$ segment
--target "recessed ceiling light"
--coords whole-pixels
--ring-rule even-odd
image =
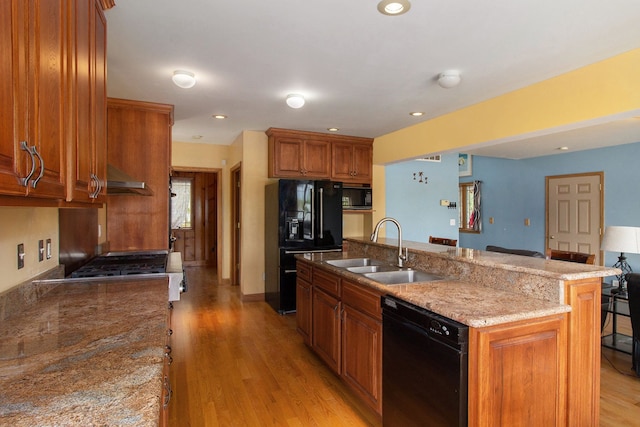
[[[228,117],[225,115],[218,114],[211,116],[216,119],[225,119]]]
[[[383,0],[377,4],[377,8],[380,13],[391,16],[395,16],[400,15],[406,13],[410,9],[411,5],[408,0]]]
[[[296,109],[301,108],[305,103],[305,99],[303,95],[299,94],[289,94],[288,96],[287,94],[286,102],[289,107]]]
[[[196,83],[195,75],[191,72],[182,70],[176,70],[173,74],[172,79],[175,84],[180,87],[185,89],[193,87]]]
[[[409,114],[412,116],[417,117],[424,115],[424,112],[410,112]]]
[[[330,132],[335,132],[339,131],[339,128],[331,127],[333,128],[330,128],[326,129]]]

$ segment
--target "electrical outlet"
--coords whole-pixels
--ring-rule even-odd
[[[42,262],[44,259],[44,240],[40,239],[38,243],[38,258],[39,262]]]
[[[24,259],[25,255],[24,250],[24,244],[22,243],[17,245],[17,268],[21,270],[24,266]]]
[[[51,239],[47,239],[46,242],[46,259],[50,259],[52,256],[52,254]]]
[[[530,226],[530,220],[529,218],[525,218],[524,221],[524,225],[526,226]]]
[[[450,224],[451,226],[455,226],[456,224],[456,220],[454,219],[450,219]]]

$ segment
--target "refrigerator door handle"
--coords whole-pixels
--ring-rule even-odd
[[[296,273],[297,270],[293,269],[295,270],[284,270],[284,272],[285,274]]]
[[[319,226],[318,237],[322,239],[324,238],[324,236],[323,229],[324,231],[323,217],[324,209],[323,205],[324,199],[323,189],[322,187],[318,189],[319,195]]]
[[[312,186],[309,191],[310,191],[311,197],[310,196],[311,204],[311,234],[310,239],[313,240],[316,238],[314,236],[315,230],[314,231],[315,226],[315,202],[314,197],[315,199],[315,194]]]

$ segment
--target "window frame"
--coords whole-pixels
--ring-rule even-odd
[[[459,182],[459,201],[460,205],[459,218],[459,232],[468,233],[481,234],[481,223],[478,229],[471,228],[468,224],[468,220],[471,214],[468,208],[467,209],[469,194],[473,195],[474,199],[471,203],[473,205],[471,209],[475,209],[475,190],[474,188],[476,184],[473,180],[469,182]]]

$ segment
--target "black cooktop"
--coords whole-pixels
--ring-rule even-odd
[[[71,273],[71,278],[83,278],[113,276],[119,276],[139,274],[157,274],[166,272],[166,264],[168,256],[167,252],[133,252],[131,253],[114,253],[96,257],[79,269]]]

